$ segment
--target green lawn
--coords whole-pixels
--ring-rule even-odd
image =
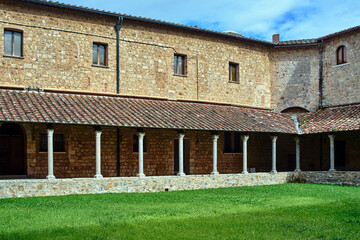
[[[360,187],[336,186],[308,184],[285,184],[283,185],[215,189],[173,192],[87,195],[77,195],[58,197],[46,197],[11,199],[0,199],[0,239],[7,239],[360,239]]]

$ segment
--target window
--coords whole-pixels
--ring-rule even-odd
[[[186,75],[186,56],[184,55],[179,55],[175,54],[174,57],[174,74],[177,75]]]
[[[62,134],[54,134],[53,137],[53,151],[56,152],[65,152],[65,148],[64,135]],[[40,134],[40,138],[39,145],[40,145],[39,150],[41,152],[47,152],[48,150],[48,135],[46,134]]]
[[[139,151],[139,147],[138,143],[139,145],[138,137],[137,135],[133,135],[133,151],[134,153],[138,153]],[[143,152],[147,152],[146,141],[146,136],[144,136],[143,143]]]
[[[23,43],[22,37],[22,33],[17,31],[5,30],[4,33],[4,54],[5,56],[22,57],[22,41]]]
[[[239,64],[230,62],[229,65],[229,80],[230,82],[234,82],[238,83],[239,81]]]
[[[337,63],[338,65],[343,64],[347,62],[346,55],[346,47],[342,45],[343,46],[339,46],[337,49],[337,53],[336,51],[337,57]]]
[[[242,146],[241,137],[240,133],[232,132],[225,132],[224,135],[224,153],[242,153]]]
[[[107,45],[103,44],[95,43],[93,45],[93,65],[102,66],[106,66],[107,64]]]

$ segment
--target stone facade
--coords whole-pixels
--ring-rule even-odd
[[[266,47],[214,36],[207,34],[194,33],[163,26],[129,20],[125,20],[120,33],[120,93],[127,95],[137,95],[158,97],[182,99],[212,101],[264,107],[270,107],[270,65],[268,51]],[[23,32],[24,40],[24,59],[2,57],[0,68],[0,85],[36,86],[42,88],[54,88],[58,89],[116,93],[116,41],[114,27],[117,22],[117,18],[111,18],[99,15],[95,19],[94,15],[63,9],[57,9],[43,6],[40,8],[35,5],[27,3],[7,0],[0,3],[1,33],[5,29],[17,29]],[[93,42],[106,44],[108,49],[108,66],[104,68],[92,66],[92,46]],[[186,76],[174,76],[174,53],[185,54],[187,59]],[[239,84],[229,82],[229,62],[239,63]],[[0,42],[4,41],[3,34],[0,34]],[[4,50],[1,46],[0,55],[2,56]]]
[[[300,107],[310,111],[318,110],[319,104],[319,46],[312,46],[310,47],[302,47],[292,48],[284,47],[275,49],[271,55],[271,67],[272,79],[271,83],[272,103],[272,108],[279,112],[292,107]]]
[[[360,38],[360,32],[358,31],[350,34],[344,34],[324,41],[324,83],[323,87],[324,97],[324,106],[330,106],[348,104],[360,102],[360,98],[359,94],[360,88],[359,80],[360,76],[360,48],[359,44]],[[347,63],[339,65],[337,65],[336,58],[336,54],[337,48],[342,45],[346,46],[347,58]]]

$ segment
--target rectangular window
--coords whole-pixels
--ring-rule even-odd
[[[94,43],[93,46],[93,65],[106,66],[107,64],[107,45],[96,43]]]
[[[64,135],[62,134],[54,134],[53,137],[53,151],[56,152],[65,152],[65,148]],[[40,134],[39,149],[40,152],[47,152],[48,150],[48,135],[46,134]]]
[[[23,42],[22,38],[22,34],[21,32],[6,30],[4,32],[4,55],[7,56],[22,57],[22,42]]]
[[[239,81],[239,64],[230,62],[229,65],[229,80],[230,82],[234,82],[238,83]]]
[[[181,55],[175,54],[174,57],[174,74],[177,75],[186,75],[186,57],[185,55]]]
[[[139,148],[138,143],[139,145],[138,137],[137,135],[133,135],[133,151],[134,153],[138,153],[139,152]],[[146,141],[146,136],[144,136],[143,143],[143,152],[147,152]]]
[[[234,132],[225,132],[224,135],[224,153],[242,153],[242,144],[241,137],[240,133]]]

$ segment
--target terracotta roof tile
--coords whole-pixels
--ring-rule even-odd
[[[294,122],[290,117],[268,110],[245,107],[207,103],[199,103],[164,100],[141,99],[121,97],[115,97],[58,93],[42,93],[17,90],[0,90],[0,121],[23,122],[51,123],[68,124],[114,126],[153,128],[178,129],[186,129],[220,131],[262,132],[279,133],[296,133]]]
[[[303,133],[309,133],[332,132],[342,131],[359,130],[360,128],[360,105],[355,105],[351,106],[347,106],[327,108],[316,111],[312,113],[302,115],[299,120]]]

